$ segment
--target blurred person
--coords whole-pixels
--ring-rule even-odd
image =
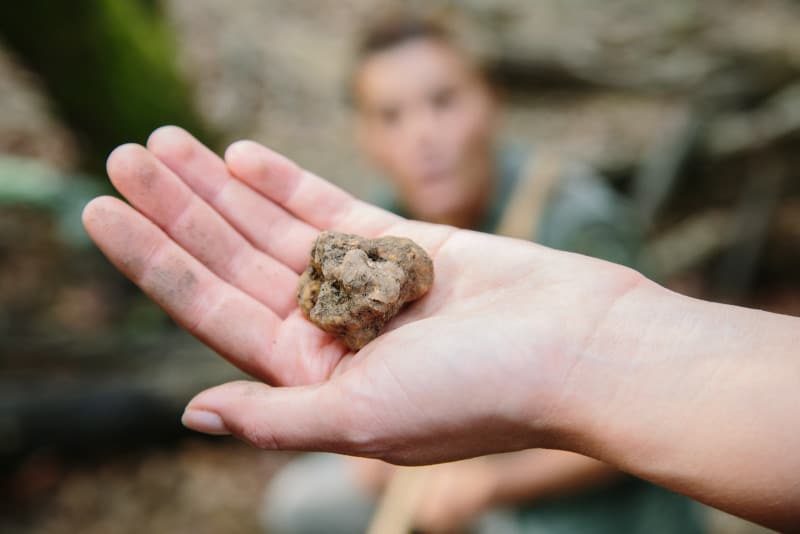
[[[625,202],[587,167],[539,149],[525,149],[499,141],[500,104],[481,67],[443,26],[429,20],[394,16],[366,31],[357,53],[350,89],[356,116],[356,137],[365,154],[389,180],[393,190],[378,202],[395,213],[414,219],[531,240],[553,247],[635,266],[640,242],[634,217]],[[691,501],[621,473],[604,463],[568,451],[533,450],[430,467],[414,522],[423,532],[452,532],[467,529],[478,532],[689,533],[702,530]],[[265,529],[272,534],[364,532],[379,496],[395,468],[379,461],[310,453],[293,461],[272,480],[266,494],[263,514]]]

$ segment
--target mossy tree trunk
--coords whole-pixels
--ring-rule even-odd
[[[56,110],[78,136],[87,169],[100,170],[107,153],[117,145],[126,141],[143,142],[151,130],[162,124],[178,124],[192,131],[208,142],[214,142],[193,108],[189,87],[178,71],[175,60],[175,44],[158,2],[154,0],[83,0],[77,3],[47,0],[29,0],[22,2],[0,2],[0,38],[23,63],[40,76]]]

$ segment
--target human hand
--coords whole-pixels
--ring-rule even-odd
[[[358,457],[345,457],[347,464],[352,471],[359,486],[368,493],[377,498],[385,489],[389,481],[397,470],[396,466],[377,459]]]
[[[332,451],[407,464],[432,463],[533,447],[562,448],[592,456],[720,508],[781,530],[795,530],[800,522],[796,477],[800,436],[796,424],[798,319],[698,301],[674,295],[623,267],[514,240],[406,220],[359,201],[280,156],[252,142],[238,142],[228,149],[225,163],[181,129],[170,127],[155,131],[146,148],[125,144],[111,155],[107,167],[113,183],[134,208],[108,196],[95,199],[83,210],[86,230],[111,261],[189,331],[259,381],[226,384],[201,393],[188,404],[183,423],[201,432],[234,434],[261,448]],[[294,299],[295,287],[314,238],[322,228],[374,236],[408,236],[430,252],[437,277],[430,292],[391,321],[383,334],[355,354],[302,318]]]
[[[522,242],[447,227],[409,221],[359,201],[266,148],[245,140],[229,147],[224,162],[182,130],[168,126],[153,132],[146,147],[122,145],[109,157],[108,170],[112,182],[133,207],[111,197],[97,198],[86,207],[83,221],[91,237],[115,265],[167,311],[183,327],[260,382],[235,382],[204,391],[188,404],[184,424],[207,433],[231,433],[266,449],[323,450],[381,458],[396,463],[428,463],[548,444],[559,431],[566,415],[559,407],[571,372],[614,304],[644,282],[637,273],[615,265]],[[323,228],[369,236],[394,235],[409,237],[424,247],[434,260],[436,280],[430,293],[397,316],[381,336],[355,354],[302,317],[294,298],[298,274],[304,268],[313,239]]]
[[[424,488],[419,498],[414,524],[417,529],[428,534],[439,534],[463,532],[476,519],[492,505],[492,498],[499,480],[491,458],[480,457],[458,462],[441,464],[425,468],[425,481]]]

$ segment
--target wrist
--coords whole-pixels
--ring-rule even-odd
[[[530,369],[521,368],[516,372],[528,374],[524,391],[515,391],[515,397],[523,399],[513,417],[523,425],[528,437],[527,448],[533,447],[569,450],[586,454],[586,447],[595,421],[604,415],[601,409],[617,394],[628,387],[635,361],[630,355],[640,353],[642,332],[647,332],[653,313],[669,300],[671,293],[635,271],[615,264],[570,255],[556,257],[569,261],[555,265],[559,270],[570,272],[570,281],[562,285],[548,307],[546,318],[542,320],[542,298],[530,299],[526,337],[534,340],[526,362]]]
[[[798,458],[785,456],[800,445],[800,434],[796,430],[797,373],[794,355],[800,342],[796,319],[738,307],[705,302],[676,294],[645,280],[616,301],[587,343],[570,371],[556,406],[560,422],[552,434],[554,446],[599,459],[630,473],[718,507],[767,524],[782,525],[775,517],[798,518],[785,488],[797,488],[793,475],[800,466]]]
[[[682,330],[679,326],[690,311],[691,300],[677,295],[638,274],[611,302],[583,339],[564,374],[558,391],[553,394],[553,415],[546,443],[548,447],[572,451],[606,460],[607,445],[605,439],[613,429],[626,409],[642,403],[642,387],[669,366],[669,339],[680,337],[688,344],[692,330]],[[665,341],[665,332],[673,332]]]

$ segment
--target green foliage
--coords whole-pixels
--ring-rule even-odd
[[[80,2],[53,2],[49,0],[29,0],[25,2],[0,2],[0,36],[27,66],[40,76],[58,112],[79,137],[85,151],[87,168],[98,171],[108,153],[114,146],[127,141],[143,142],[150,131],[162,124],[178,124],[196,133],[207,142],[212,142],[192,106],[189,88],[178,71],[175,61],[176,49],[170,30],[155,2],[148,0],[84,0]]]
[[[24,158],[0,156],[0,209],[9,206],[30,206],[51,214],[54,218],[61,238],[64,243],[78,247],[88,245],[89,241],[81,223],[81,211],[87,202],[98,195],[112,193],[110,186],[106,180],[99,181],[90,176],[63,173],[42,162]]]

